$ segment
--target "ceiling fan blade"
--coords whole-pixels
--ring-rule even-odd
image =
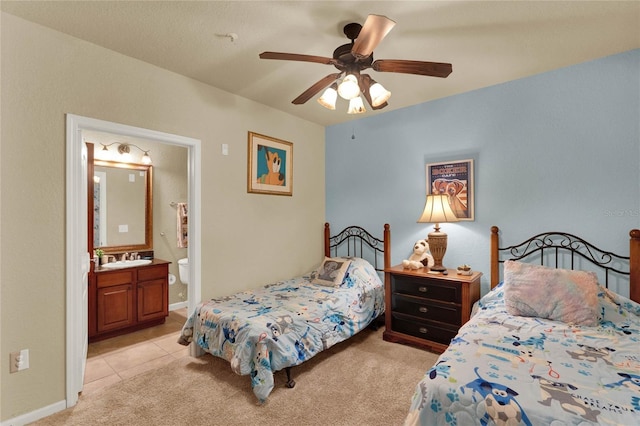
[[[359,86],[362,93],[366,100],[373,110],[377,110],[385,107],[389,104],[386,102],[376,107],[373,106],[369,90],[371,85],[373,84],[373,80],[371,78],[368,74],[361,74],[358,80]]]
[[[297,105],[305,103],[324,88],[331,84],[335,80],[340,77],[341,73],[333,73],[335,74],[330,74],[321,79],[292,101],[292,103]]]
[[[384,72],[389,72],[413,74],[445,78],[452,72],[452,65],[448,63],[429,62],[405,60],[386,60],[377,60],[372,63],[372,67],[375,71]]]
[[[258,55],[262,59],[266,59],[287,60],[296,61],[311,62],[325,64],[335,64],[335,59],[327,57],[299,54],[288,53],[274,52],[264,52]]]
[[[356,58],[361,59],[369,57],[377,46],[388,33],[395,25],[395,21],[381,15],[368,15],[364,25],[361,30],[353,45],[351,52]]]

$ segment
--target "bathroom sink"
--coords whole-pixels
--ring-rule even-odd
[[[102,268],[109,269],[116,269],[132,267],[141,266],[150,264],[153,260],[145,259],[139,259],[137,260],[129,260],[112,262],[105,264],[101,265]]]

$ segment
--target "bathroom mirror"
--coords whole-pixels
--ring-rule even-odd
[[[115,162],[111,161],[94,160],[93,202],[94,206],[93,239],[93,248],[100,248],[107,253],[153,250],[152,238],[153,228],[152,193],[152,165],[147,165]]]

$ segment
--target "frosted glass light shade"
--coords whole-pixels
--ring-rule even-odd
[[[145,152],[142,157],[141,160],[142,163],[146,165],[148,165],[152,163],[152,160],[148,153],[149,152]]]
[[[338,87],[338,93],[343,99],[350,100],[360,95],[360,89],[358,84],[357,79],[353,74],[348,74],[343,80]]]
[[[366,112],[362,99],[359,95],[356,97],[351,99],[349,104],[348,113],[349,114],[357,114]]]
[[[377,107],[385,103],[391,96],[391,92],[387,90],[379,83],[375,83],[370,87],[369,91],[373,107]]]
[[[318,100],[319,103],[326,108],[331,110],[335,110],[335,108],[337,97],[337,93],[336,88],[337,86],[334,82],[330,87],[326,89],[322,95]]]

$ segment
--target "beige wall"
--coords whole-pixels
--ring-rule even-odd
[[[0,180],[1,286],[1,421],[62,401],[65,396],[65,114],[69,113],[196,138],[202,140],[202,298],[209,298],[295,275],[310,269],[322,259],[322,227],[324,219],[324,129],[319,126],[150,65],[2,13],[1,30],[1,175]],[[246,193],[247,131],[253,131],[290,141],[294,143],[294,163],[293,198]],[[30,369],[14,374],[8,372],[8,352],[30,349]],[[221,156],[221,143],[229,143],[229,156]]]

